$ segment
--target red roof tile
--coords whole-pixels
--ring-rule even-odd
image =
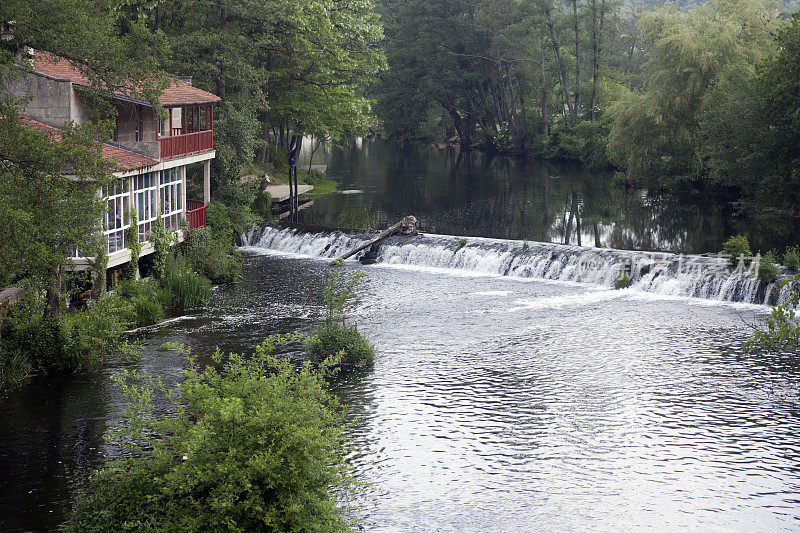
[[[152,159],[137,153],[126,150],[106,143],[102,143],[101,148],[101,154],[103,158],[113,163],[120,171],[130,171],[151,166],[158,164],[158,161]],[[31,119],[24,117],[20,117],[21,121],[29,127],[35,129],[49,133],[56,141],[60,141],[61,137],[61,130]]]
[[[79,69],[68,60],[46,52],[36,51],[33,58],[33,66],[35,71],[57,79],[68,80],[75,84],[91,88],[92,84],[89,78],[82,73]],[[212,103],[221,101],[220,97],[192,86],[189,82],[173,78],[170,78],[172,85],[166,88],[160,96],[160,105],[167,107]],[[114,94],[123,97],[139,99],[129,91],[119,90]]]

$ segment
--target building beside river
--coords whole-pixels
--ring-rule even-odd
[[[102,192],[108,202],[103,226],[109,260],[108,267],[112,268],[130,261],[127,230],[132,222],[131,212],[136,212],[138,223],[137,233],[142,256],[152,253],[154,248],[148,239],[160,212],[164,225],[182,239],[181,225],[185,219],[191,228],[205,226],[205,210],[210,198],[210,164],[215,155],[213,140],[213,104],[221,100],[218,96],[194,87],[190,79],[170,77],[170,84],[161,94],[157,104],[141,99],[128,90],[117,90],[109,97],[116,110],[116,125],[112,140],[102,144],[102,156],[114,164],[114,175],[119,178],[109,189]],[[82,124],[90,119],[89,99],[97,94],[90,80],[70,61],[45,52],[29,50],[24,58],[31,66],[4,88],[16,96],[29,98],[22,105],[22,120],[30,127],[49,132],[57,137],[66,123]],[[203,166],[203,199],[187,198],[186,166],[198,163]],[[72,259],[76,269],[89,268],[91,258],[76,250]]]

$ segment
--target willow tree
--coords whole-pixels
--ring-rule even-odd
[[[703,117],[719,105],[724,105],[715,89],[735,76],[753,80],[753,65],[777,49],[770,33],[780,22],[772,18],[774,2],[761,0],[714,0],[687,12],[678,11],[676,6],[670,5],[642,17],[641,24],[644,39],[650,50],[650,57],[644,68],[644,88],[621,99],[611,110],[613,121],[609,138],[609,150],[614,163],[627,170],[630,177],[640,183],[659,186],[670,185],[682,180],[701,183],[707,174],[707,162],[703,155]]]

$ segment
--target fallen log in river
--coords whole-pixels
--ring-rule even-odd
[[[375,244],[395,234],[399,233],[403,235],[415,235],[418,231],[418,220],[413,216],[405,216],[402,220],[383,231],[377,236],[367,241],[331,262],[333,266],[337,261],[342,261]]]

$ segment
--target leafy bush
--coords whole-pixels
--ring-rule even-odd
[[[342,273],[343,262],[340,258],[334,264],[328,276],[324,290],[323,297],[326,307],[326,315],[325,320],[305,342],[306,354],[314,361],[322,361],[329,357],[341,355],[341,363],[345,365],[358,366],[367,366],[372,365],[375,355],[374,347],[359,333],[355,327],[348,327],[345,322],[345,313],[352,306],[354,294],[361,280],[366,274],[361,270],[348,275]]]
[[[121,297],[130,300],[141,298],[146,298],[155,299],[158,288],[158,283],[150,279],[144,279],[139,281],[127,280],[120,283],[114,291]]]
[[[355,327],[349,327],[336,320],[327,320],[318,327],[311,336],[306,339],[305,344],[306,353],[311,360],[319,362],[341,353],[341,364],[351,366],[370,366],[374,363],[375,352],[374,348],[364,336],[359,333]]]
[[[751,353],[772,353],[791,352],[796,353],[800,352],[800,324],[797,319],[795,310],[800,302],[800,274],[796,274],[791,281],[781,281],[782,286],[790,285],[789,297],[786,302],[773,308],[770,315],[764,318],[765,330],[756,330],[752,337],[745,342],[744,348]]]
[[[164,288],[170,292],[176,305],[185,310],[203,305],[210,299],[211,293],[211,284],[209,280],[202,276],[189,271],[170,271],[165,277],[163,281]]]
[[[253,213],[251,208],[257,189],[251,184],[243,184],[231,182],[221,184],[217,192],[217,200],[211,203],[207,209],[207,223],[212,229],[216,237],[218,233],[222,234],[226,225],[229,230],[225,236],[229,241],[254,227],[258,219]]]
[[[792,271],[797,271],[800,267],[800,254],[798,251],[798,246],[787,248],[783,256],[783,265]]]
[[[251,209],[258,217],[265,221],[269,221],[273,219],[272,207],[273,205],[271,195],[265,191],[256,195]]]
[[[135,310],[136,318],[136,327],[142,327],[155,324],[164,318],[165,314],[163,307],[158,301],[140,298],[137,298],[132,301]]]
[[[453,253],[455,254],[467,245],[468,241],[466,238],[463,238],[459,239],[456,247]]]
[[[127,349],[127,344],[120,339],[122,332],[136,324],[137,315],[134,305],[118,294],[104,294],[100,298],[90,300],[85,310],[66,313],[58,319],[42,317],[41,303],[33,297],[27,297],[12,308],[4,322],[2,349],[7,354],[22,354],[32,370],[36,372],[67,371],[94,366],[104,357]]]
[[[99,299],[90,301],[85,311],[63,314],[62,323],[64,342],[64,362],[63,369],[72,369],[96,365],[106,356],[123,350],[125,344],[121,337],[122,333],[136,324],[137,314],[134,305],[116,294],[107,294]]]
[[[624,272],[620,272],[618,276],[615,281],[614,285],[615,289],[621,289],[629,287],[631,283],[630,277]]]
[[[137,282],[128,280],[121,283],[115,291],[118,295],[130,301],[133,307],[133,321],[135,326],[140,327],[151,325],[156,323],[165,317],[164,308],[169,305],[171,298],[168,291],[162,291],[156,282],[150,279],[146,279]]]
[[[723,245],[723,253],[728,259],[731,266],[737,266],[741,257],[745,259],[745,264],[749,264],[752,254],[747,237],[742,235],[738,235],[730,238]]]
[[[23,353],[34,371],[43,371],[64,366],[64,341],[63,334],[59,321],[53,318],[44,318],[41,302],[36,300],[29,292],[21,301],[11,307],[3,324],[3,335],[2,339],[4,350],[9,354]]]
[[[158,279],[162,279],[166,272],[166,264],[171,251],[171,246],[174,239],[173,233],[165,228],[159,212],[156,223],[152,226],[152,230],[150,236],[150,240],[154,247],[154,251],[152,255],[153,269],[155,275]]]
[[[222,283],[231,282],[241,277],[241,255],[231,242],[230,235],[224,236],[215,236],[210,228],[201,228],[187,231],[185,242],[181,245],[182,253],[190,264],[192,270],[196,271],[215,283]]]
[[[333,493],[347,496],[354,487],[353,478],[343,460],[347,445],[343,412],[334,395],[326,391],[326,379],[336,361],[329,361],[315,369],[309,363],[298,369],[287,360],[279,360],[271,354],[288,337],[270,338],[250,357],[230,353],[226,360],[218,350],[213,359],[216,364],[201,369],[191,357],[181,386],[169,392],[156,379],[131,371],[115,377],[129,400],[128,421],[114,439],[128,450],[93,475],[86,490],[79,494],[66,530],[83,532],[106,531],[348,531],[348,525]],[[156,415],[152,397],[163,393],[169,405],[167,415]]]
[[[773,252],[767,252],[761,259],[758,268],[757,276],[759,280],[765,283],[771,283],[777,278],[779,271],[774,256]]]

